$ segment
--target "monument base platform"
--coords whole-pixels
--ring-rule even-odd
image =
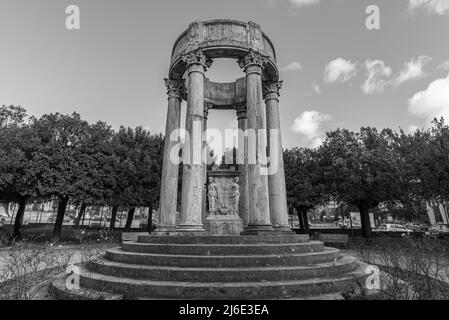
[[[53,282],[50,292],[59,299],[200,299],[204,300],[225,299],[241,300],[264,299],[300,299],[332,293],[338,295],[352,286],[357,287],[356,281],[365,278],[364,267],[353,257],[343,256],[339,250],[325,247],[322,242],[310,241],[308,235],[271,235],[248,236],[140,236],[136,242],[124,242],[121,248],[107,250],[104,258],[80,266],[80,288],[71,290],[65,286],[65,275]]]
[[[212,235],[240,235],[243,230],[243,222],[241,218],[237,216],[233,215],[210,215],[205,221],[204,225],[207,232]]]
[[[244,229],[241,235],[257,235],[274,234],[275,232],[275,230],[271,224],[269,225],[251,225],[251,224],[244,228]]]

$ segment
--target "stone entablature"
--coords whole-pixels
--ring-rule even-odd
[[[218,57],[234,58],[239,59],[245,56],[250,50],[259,54],[267,59],[267,64],[264,73],[265,79],[272,81],[278,81],[279,75],[275,50],[271,41],[258,24],[251,22],[246,23],[233,20],[214,20],[210,21],[197,21],[191,24],[188,28],[177,40],[173,48],[170,70],[170,79],[181,79],[187,67],[183,61],[183,56],[189,53],[194,52],[200,49],[211,59]]]

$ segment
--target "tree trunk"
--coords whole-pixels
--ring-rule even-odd
[[[372,235],[371,224],[369,214],[369,206],[368,202],[364,201],[361,201],[358,206],[360,213],[362,229],[362,236],[369,239]]]
[[[111,217],[110,224],[110,229],[113,230],[115,229],[116,219],[119,206],[117,205],[116,205],[112,207]]]
[[[301,232],[305,232],[306,229],[305,228],[303,218],[302,212],[302,208],[301,207],[297,207],[296,209],[297,213],[300,226],[300,230]]]
[[[147,231],[147,232],[151,234],[152,232],[153,215],[153,208],[151,204],[149,206],[148,214]]]
[[[59,243],[60,240],[62,227],[66,210],[66,209],[69,199],[68,197],[64,197],[59,199],[57,215],[54,227],[52,238],[52,243],[54,244]]]
[[[133,220],[135,211],[137,209],[134,207],[130,209],[129,208],[126,224],[124,230],[124,232],[130,232],[132,225]]]
[[[76,219],[75,222],[75,227],[79,227],[80,223],[81,220],[85,212],[87,206],[86,203],[83,202],[81,205],[81,206]]]
[[[303,218],[303,222],[305,227],[306,232],[309,233],[310,229],[309,225],[309,221],[307,211],[308,213],[308,208],[304,207],[306,208],[303,208],[302,214]]]
[[[20,231],[23,220],[24,215],[26,207],[27,199],[26,197],[20,197],[19,200],[19,206],[15,219],[14,229],[13,234],[13,238],[16,239],[20,238]]]

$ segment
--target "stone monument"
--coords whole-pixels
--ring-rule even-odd
[[[239,165],[239,208],[238,212],[243,221],[244,234],[282,233],[291,232],[288,222],[288,215],[285,184],[282,141],[279,133],[276,138],[276,150],[269,150],[272,131],[280,133],[279,99],[282,83],[279,78],[275,49],[271,41],[262,31],[260,26],[252,22],[246,23],[230,20],[216,20],[207,22],[195,21],[178,39],[173,48],[169,77],[166,81],[168,96],[168,107],[160,201],[160,225],[156,232],[161,235],[196,235],[206,232],[204,225],[209,215],[205,204],[208,197],[206,161],[204,154],[200,151],[204,145],[208,114],[215,109],[226,110],[235,110],[241,135],[238,148],[244,160]],[[183,169],[180,220],[175,219],[178,192],[178,163],[169,160],[169,154],[176,154],[179,143],[171,136],[180,128],[181,100],[187,100],[186,130],[190,138],[183,151]],[[234,58],[246,76],[231,83],[215,83],[206,78],[207,70],[212,66],[214,58]],[[265,169],[268,154],[277,154],[277,161],[268,165],[276,168],[271,175],[261,174]],[[257,144],[250,137],[253,132],[258,135]],[[185,73],[187,77],[188,88],[185,87]]]
[[[54,297],[65,299],[205,299],[288,299],[341,293],[354,284],[354,280],[366,277],[365,268],[355,258],[343,256],[339,250],[325,247],[322,242],[310,241],[309,236],[293,234],[288,226],[285,180],[281,138],[272,134],[280,129],[279,110],[279,94],[281,87],[274,46],[258,24],[230,20],[193,22],[175,43],[168,78],[165,82],[168,94],[168,107],[160,199],[160,217],[157,233],[138,236],[137,241],[124,240],[120,248],[108,249],[103,258],[78,267],[80,287],[66,286],[71,275],[64,274],[53,282],[50,291]],[[207,171],[202,150],[208,114],[215,109],[235,110],[240,130],[238,151],[245,160],[234,170],[217,170]],[[246,76],[231,83],[213,83],[204,76],[214,58],[231,58],[237,60]],[[189,138],[182,149],[183,165],[181,212],[177,215],[179,161],[174,161],[180,152],[178,131],[181,124],[181,101],[187,100],[186,129]],[[257,141],[265,142],[274,136],[275,145],[251,144],[251,133],[258,131]],[[277,160],[266,165],[268,155],[278,154]],[[186,89],[184,75],[189,79]]]

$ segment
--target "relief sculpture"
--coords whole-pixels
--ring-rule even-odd
[[[214,215],[234,215],[238,216],[239,212],[239,205],[240,193],[239,178],[226,177],[228,178],[209,178],[208,194],[209,206],[209,214]]]

